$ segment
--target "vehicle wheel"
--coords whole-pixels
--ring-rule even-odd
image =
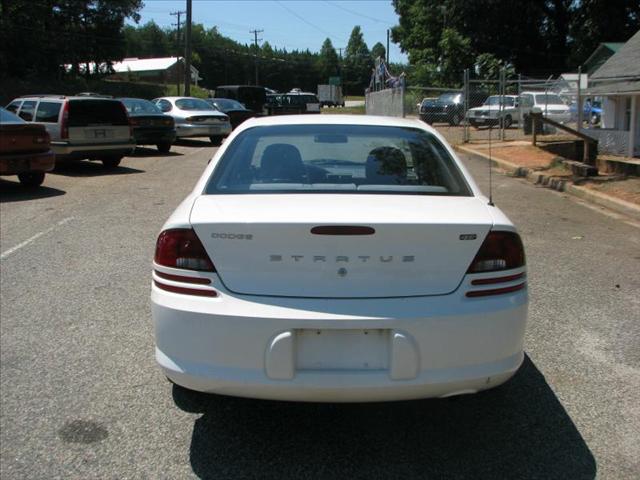
[[[215,146],[220,146],[222,142],[223,138],[222,136],[210,136],[210,142]]]
[[[159,152],[163,153],[167,153],[170,151],[172,144],[168,142],[165,142],[157,144],[157,148]]]
[[[513,123],[511,115],[506,115],[504,118],[503,122],[500,123],[503,123],[503,128],[509,128],[512,124]]]
[[[475,120],[470,120],[469,122],[471,126],[477,129],[479,128],[479,124],[474,121]]]
[[[39,186],[43,183],[45,176],[45,172],[26,172],[18,174],[18,178],[21,184],[26,187],[35,187]]]
[[[461,118],[460,114],[456,112],[457,113],[453,113],[451,118],[450,122],[449,122],[451,126],[458,126],[461,122]]]
[[[113,157],[110,157],[101,159],[104,168],[107,169],[113,169],[117,167],[120,163],[122,159],[122,156],[117,156]]]

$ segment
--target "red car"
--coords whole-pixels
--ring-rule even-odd
[[[26,122],[10,112],[0,107],[0,175],[18,175],[19,180],[24,186],[35,187],[43,183],[45,176],[45,172],[53,170],[55,163],[55,156],[50,146],[50,137],[43,125]]]

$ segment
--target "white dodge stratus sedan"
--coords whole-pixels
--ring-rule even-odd
[[[377,116],[269,116],[244,122],[218,150],[192,192],[171,215],[158,237],[154,260],[151,298],[156,335],[156,358],[167,377],[176,384],[197,391],[267,399],[338,402],[395,400],[460,395],[498,386],[513,376],[523,361],[523,341],[528,307],[525,260],[521,239],[509,219],[483,196],[454,152],[433,128],[418,121]]]

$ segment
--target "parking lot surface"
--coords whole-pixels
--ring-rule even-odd
[[[155,364],[149,302],[151,262],[156,237],[165,219],[190,190],[215,150],[209,143],[193,140],[174,147],[170,155],[158,156],[155,149],[142,149],[112,173],[88,161],[48,174],[42,189],[25,192],[11,176],[0,180],[1,355],[0,362],[0,478],[74,478],[450,478],[631,479],[640,477],[639,406],[640,374],[640,229],[634,223],[519,179],[494,175],[494,199],[519,227],[527,250],[531,299],[525,363],[517,375],[502,387],[476,395],[440,400],[346,405],[285,403],[189,394],[167,382]],[[485,162],[465,160],[483,190],[487,191],[487,167]]]

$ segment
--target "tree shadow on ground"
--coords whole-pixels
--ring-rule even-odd
[[[129,157],[137,158],[156,157],[162,157],[183,156],[183,154],[178,152],[171,151],[162,153],[155,148],[149,147],[143,147],[137,146],[133,153]]]
[[[527,356],[522,367],[513,379],[498,388],[474,395],[444,399],[368,404],[314,404],[262,401],[192,393],[178,386],[173,387],[174,402],[184,411],[203,413],[195,422],[190,450],[190,459],[193,470],[200,478],[325,478],[329,479],[356,478],[464,478],[479,479],[495,478],[594,479],[596,474],[595,459],[569,416],[533,362]]]
[[[175,145],[191,147],[210,147],[214,148],[215,146],[208,140],[202,140],[190,138],[188,139],[183,138],[176,140]]]

